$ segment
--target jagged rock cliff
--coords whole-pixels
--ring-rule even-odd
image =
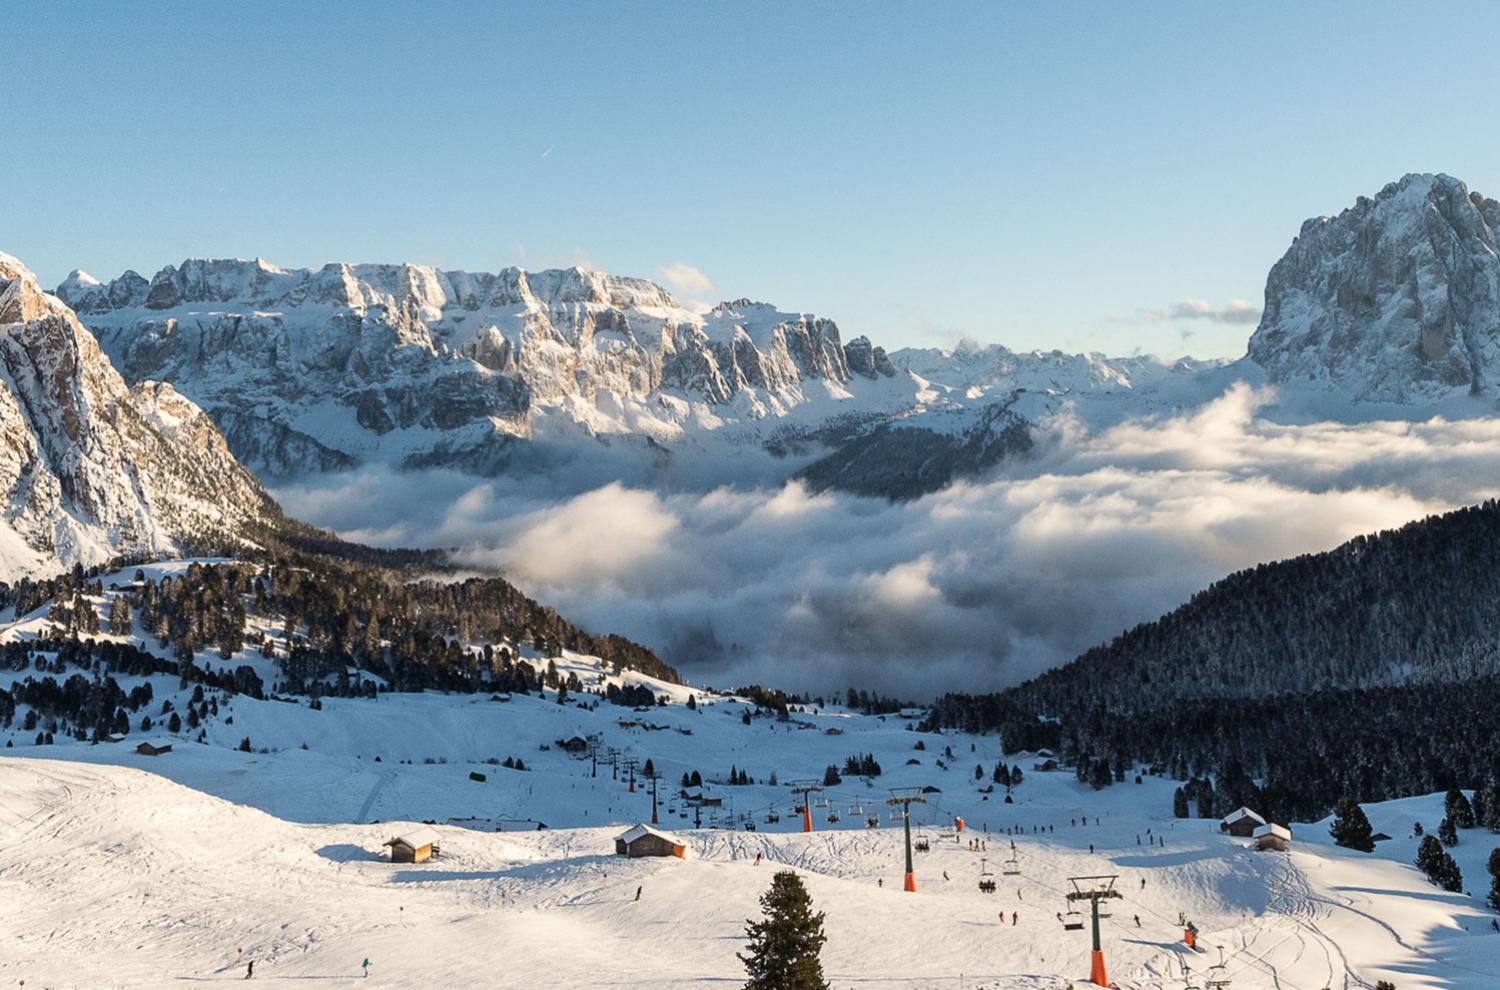
[[[142,381],[130,389],[68,307],[40,290],[32,273],[11,256],[0,254],[0,495],[0,580],[55,570],[79,562],[90,564],[124,554],[163,554],[195,546],[228,542],[281,517],[253,475],[236,462],[219,430],[201,410],[166,384]]]
[[[1286,253],[1271,270],[1266,283],[1264,315],[1249,344],[1249,355],[1277,384],[1315,384],[1360,400],[1403,403],[1427,402],[1457,394],[1492,396],[1500,392],[1500,263],[1495,236],[1500,227],[1500,203],[1470,191],[1461,181],[1446,175],[1410,174],[1334,217],[1308,219]]]
[[[804,382],[844,385],[854,374],[872,380],[896,374],[883,350],[858,337],[846,348],[833,321],[742,300],[723,304],[705,316],[688,310],[653,282],[578,268],[530,273],[513,267],[495,274],[438,271],[421,265],[327,265],[319,269],[285,270],[261,261],[189,261],[159,271],[149,282],[132,271],[106,284],[76,271],[57,288],[57,296],[82,314],[128,380],[168,379],[215,415],[238,456],[266,473],[278,475],[343,467],[372,458],[425,463],[482,459],[499,438],[531,436],[539,412],[553,413],[594,433],[667,430],[696,414],[694,406],[736,403],[735,416],[771,416],[801,401]]]

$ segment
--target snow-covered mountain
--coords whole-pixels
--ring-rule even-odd
[[[896,376],[883,350],[862,337],[844,344],[833,321],[738,299],[702,315],[683,308],[667,291],[648,281],[579,268],[534,272],[511,268],[496,274],[439,271],[422,265],[326,265],[319,269],[285,270],[262,261],[190,260],[145,279],[131,271],[105,284],[76,271],[56,289],[59,298],[78,309],[128,380],[168,379],[215,415],[239,456],[270,475],[335,468],[373,459],[472,466],[489,461],[496,442],[533,437],[547,421],[591,435],[630,433],[667,441],[691,428],[776,416],[811,400],[846,397],[852,377],[872,382]]]
[[[1500,257],[1495,244],[1500,225],[1500,203],[1470,191],[1464,183],[1448,175],[1410,174],[1336,216],[1310,219],[1267,277],[1264,315],[1249,344],[1249,357],[1267,371],[1272,382],[1291,385],[1311,384],[1358,400],[1401,403],[1427,403],[1455,395],[1500,395]]]
[[[235,461],[221,433],[200,409],[165,383],[142,381],[129,388],[67,306],[39,289],[34,275],[15,259],[0,253],[0,493],[0,582],[80,563],[93,564],[122,554],[162,554],[189,544],[203,545],[236,538],[250,527],[280,515],[256,479]]]

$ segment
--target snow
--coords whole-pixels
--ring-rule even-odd
[[[1121,898],[1103,929],[1110,975],[1123,990],[1181,990],[1184,962],[1201,978],[1222,947],[1236,990],[1354,988],[1391,978],[1403,990],[1489,990],[1499,941],[1479,898],[1439,892],[1415,871],[1413,823],[1440,819],[1441,794],[1365,807],[1374,827],[1396,837],[1368,855],[1332,846],[1325,822],[1297,825],[1290,853],[1254,852],[1252,841],[1222,835],[1215,820],[1169,818],[1174,781],[1149,776],[1094,792],[1066,772],[1027,772],[1011,806],[972,767],[994,768],[996,738],[914,733],[909,719],[860,715],[840,708],[742,724],[743,703],[696,688],[697,711],[676,703],[642,713],[602,703],[596,711],[529,696],[381,695],[378,700],[325,698],[321,711],[293,701],[224,698],[202,745],[179,736],[168,756],[136,755],[134,732],[122,744],[34,746],[24,731],[0,730],[0,830],[0,923],[9,934],[0,961],[0,985],[118,987],[195,986],[238,977],[254,958],[257,978],[314,986],[357,976],[368,957],[373,979],[390,986],[708,987],[740,984],[743,929],[776,867],[797,870],[828,920],[824,965],[834,987],[1064,989],[1088,971],[1088,932],[1064,933],[1056,920],[1070,876],[1118,874]],[[651,820],[651,787],[553,745],[577,733],[657,766],[659,829],[688,845],[688,859],[614,857],[614,838]],[[869,751],[886,771],[870,781],[852,777],[816,796],[813,834],[802,834],[788,784]],[[914,809],[914,832],[932,846],[916,858],[917,894],[903,893],[901,830],[884,801],[889,787],[939,787]],[[439,857],[418,865],[389,864],[382,843],[425,827],[435,835]],[[1483,859],[1499,839],[1470,829],[1454,850],[1470,889],[1483,896]],[[723,808],[702,808],[704,828],[676,796],[682,773],[697,769]],[[1182,946],[1178,911],[1198,927],[1204,955]],[[155,677],[155,701],[179,697],[175,677]],[[510,753],[525,758],[528,772],[478,762]],[[758,784],[725,786],[731,765],[750,771]],[[535,819],[541,831],[500,830],[500,819]],[[983,895],[975,880],[988,865],[999,890]],[[1001,873],[1013,837],[1019,876]],[[268,752],[235,750],[242,735]]]

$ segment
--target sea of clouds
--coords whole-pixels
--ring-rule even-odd
[[[1239,385],[1198,409],[1091,430],[1065,412],[1038,425],[1036,454],[988,477],[905,503],[808,491],[798,483],[764,484],[765,464],[745,468],[745,478],[713,487],[653,488],[572,471],[484,480],[450,471],[398,472],[379,467],[305,480],[275,492],[291,514],[383,546],[456,546],[465,563],[499,567],[527,592],[594,630],[617,631],[652,646],[694,681],[724,687],[756,682],[819,692],[859,686],[921,700],[948,689],[991,689],[1019,682],[1186,600],[1192,593],[1239,568],[1337,545],[1345,540],[1500,493],[1500,419],[1282,423],[1265,414],[1274,394]]]

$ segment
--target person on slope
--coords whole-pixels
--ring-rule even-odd
[[[1137,928],[1142,927],[1140,919],[1138,914],[1134,916],[1134,920]]]
[[[640,899],[642,894],[643,886],[638,886],[634,899],[637,903]]]
[[[362,964],[363,977],[368,979],[370,963],[369,958],[365,958]]]
[[[1016,925],[1018,922],[1018,912],[1012,912],[1012,926]]]
[[[253,978],[254,960],[252,959],[247,962],[247,970],[244,979],[247,980]]]

